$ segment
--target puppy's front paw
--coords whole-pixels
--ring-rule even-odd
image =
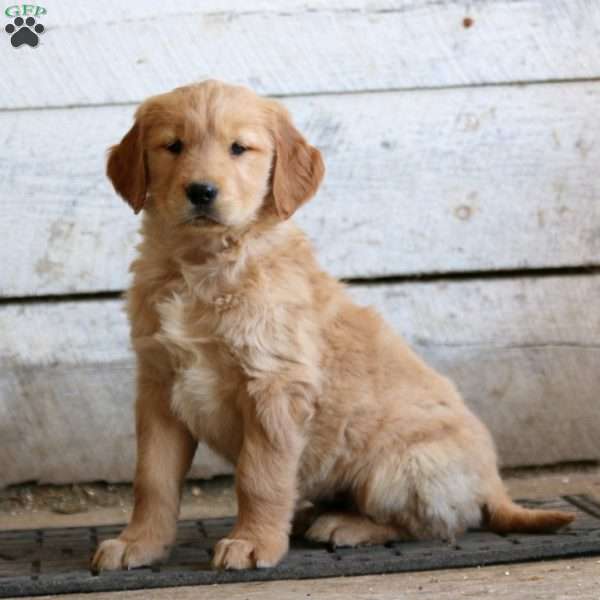
[[[100,544],[92,560],[91,569],[94,573],[106,570],[130,569],[148,565],[164,558],[168,555],[169,549],[169,545],[140,541],[126,541],[120,538],[106,540]]]
[[[275,566],[283,557],[286,553],[288,548],[288,542],[287,538],[279,540],[263,541],[253,541],[241,537],[237,538],[224,538],[217,543],[214,550],[213,567],[219,569],[237,570],[255,568],[266,568]]]

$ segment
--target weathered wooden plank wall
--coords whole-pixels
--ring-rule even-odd
[[[600,281],[592,268],[600,263],[599,143],[600,69],[600,3],[588,1],[508,0],[375,0],[367,4],[356,0],[221,0],[166,2],[85,2],[75,11],[64,3],[46,2],[45,31],[38,49],[3,47],[9,68],[0,79],[0,265],[0,485],[25,480],[129,479],[133,469],[132,364],[125,319],[115,294],[126,287],[138,222],[103,178],[105,150],[129,127],[135,104],[147,95],[208,76],[249,84],[260,92],[281,96],[303,130],[325,155],[329,175],[320,194],[297,218],[313,238],[325,266],[337,275],[363,281],[351,289],[360,301],[375,304],[423,355],[456,380],[468,401],[493,429],[505,465],[533,464],[600,458],[599,378],[600,318],[590,308],[599,296]],[[224,470],[223,463],[201,451],[194,474],[207,475]]]
[[[600,387],[600,345],[596,336],[600,323],[600,312],[589,318],[578,309],[582,298],[600,296],[600,276],[573,276],[569,277],[534,277],[399,284],[365,284],[350,288],[358,301],[380,307],[406,339],[434,364],[457,380],[469,404],[495,429],[504,433],[498,438],[499,449],[507,464],[521,464],[529,454],[540,457],[542,444],[544,461],[557,462],[568,456],[573,460],[589,458],[597,453],[599,416],[583,420],[579,416],[597,403],[597,391]],[[8,456],[5,479],[17,481],[26,466],[31,478],[50,480],[80,478],[82,471],[103,479],[125,479],[130,476],[134,450],[131,393],[134,375],[133,360],[128,344],[128,327],[120,300],[89,300],[5,306],[0,309],[0,333],[12,350],[0,363],[0,393],[8,402],[5,407]],[[207,475],[224,467],[212,459],[196,461],[196,475]],[[543,429],[546,440],[523,433]],[[64,448],[72,448],[78,451],[65,453]],[[46,333],[40,345],[40,331]]]
[[[57,0],[44,2],[48,9],[43,51],[19,57],[19,69],[8,70],[0,81],[0,108],[15,108],[136,102],[147,96],[198,78],[213,76],[249,85],[264,94],[294,94],[415,88],[597,77],[600,67],[600,57],[597,53],[600,5],[592,0],[416,0],[268,1],[152,2],[80,2],[78,9]]]
[[[389,276],[420,273],[570,266],[596,263],[600,252],[600,179],[589,174],[600,161],[600,121],[596,114],[600,101],[600,85],[580,82],[551,85],[515,86],[301,97],[285,100],[300,126],[325,154],[328,176],[316,200],[297,217],[314,239],[325,265],[340,277]],[[131,124],[133,106],[34,110],[0,112],[0,194],[9,205],[0,226],[8,257],[0,287],[0,295],[9,296],[92,292],[123,289],[127,283],[127,269],[134,252],[137,220],[118,200],[104,174],[105,148],[119,139]],[[20,259],[23,248],[27,248],[27,260]]]

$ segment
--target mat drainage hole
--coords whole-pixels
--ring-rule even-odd
[[[74,552],[72,548],[61,548],[61,553],[65,556],[73,556]]]
[[[41,570],[41,562],[39,559],[35,559],[37,560],[32,561],[31,565],[32,571],[31,576],[32,580],[36,580],[39,579],[39,575]]]
[[[402,552],[399,550],[395,550],[394,554],[396,555],[394,556],[402,556]]]
[[[3,553],[0,552],[0,559],[3,560],[8,561],[12,561],[16,560],[16,557]]]

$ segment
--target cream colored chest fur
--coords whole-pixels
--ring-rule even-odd
[[[158,306],[160,318],[160,329],[155,338],[167,349],[174,373],[174,379],[171,396],[171,408],[181,419],[196,438],[206,442],[216,451],[233,461],[234,449],[240,445],[236,440],[241,434],[241,428],[238,424],[237,397],[244,380],[242,371],[226,339],[219,330],[219,319],[215,315],[219,310],[218,305],[204,305],[187,291],[174,294]]]
[[[174,375],[170,406],[194,435],[234,462],[241,445],[243,426],[239,410],[241,394],[255,402],[263,392],[283,403],[289,402],[291,393],[296,404],[315,396],[321,385],[319,363],[319,332],[317,322],[311,309],[312,289],[307,277],[305,261],[297,262],[297,246],[305,242],[299,237],[292,253],[266,252],[284,234],[277,229],[269,236],[223,251],[212,260],[181,262],[176,278],[160,278],[162,287],[151,292],[159,299],[154,304],[159,323],[154,338],[166,352]],[[310,408],[297,409],[304,414]]]

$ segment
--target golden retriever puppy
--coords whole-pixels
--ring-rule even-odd
[[[200,439],[235,465],[239,512],[235,528],[215,546],[213,563],[216,568],[237,569],[274,566],[284,557],[298,501],[339,502],[336,510],[315,513],[305,532],[310,539],[342,545],[380,543],[394,539],[435,538],[452,539],[470,526],[484,525],[495,531],[550,532],[572,521],[570,513],[521,509],[508,498],[498,473],[495,452],[489,432],[465,405],[452,383],[423,363],[373,309],[355,305],[342,285],[319,268],[307,238],[288,218],[315,194],[325,172],[321,154],[300,135],[283,106],[243,88],[208,80],[148,99],[138,108],[132,129],[110,151],[107,172],[117,192],[138,212],[143,210],[142,238],[127,301],[137,365],[135,508],[130,523],[117,539],[102,542],[92,562],[95,570],[137,567],[164,558],[175,538],[181,486]]]

